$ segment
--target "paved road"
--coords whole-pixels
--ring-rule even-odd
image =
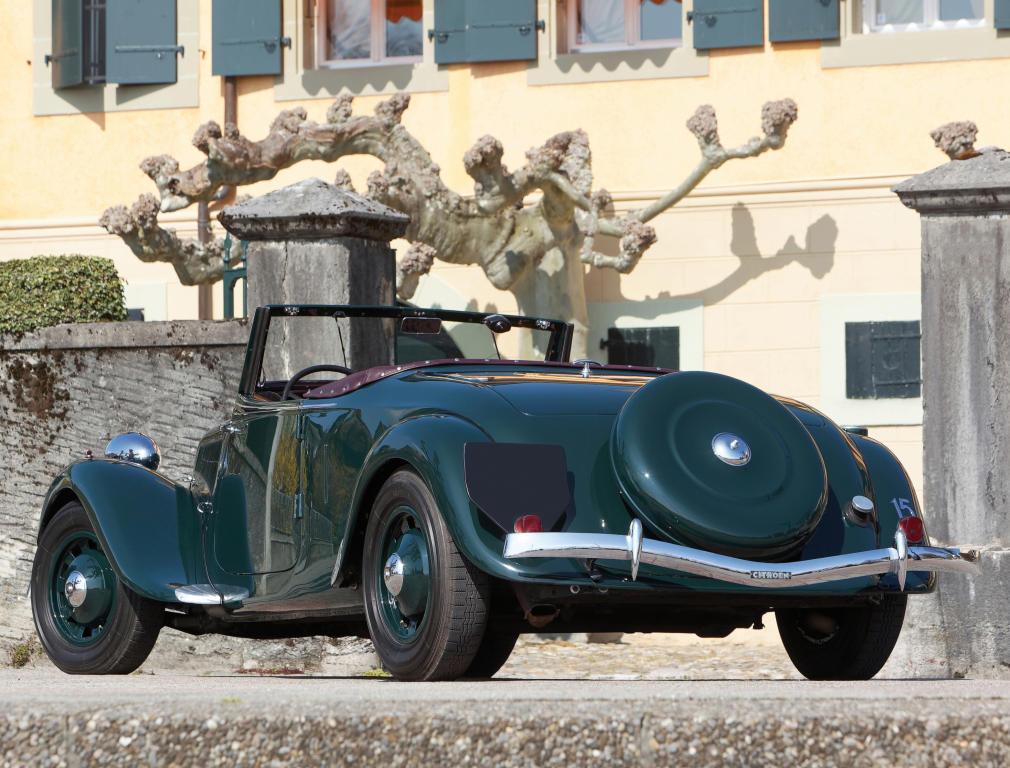
[[[96,700],[104,706],[162,704],[218,704],[225,698],[238,698],[247,705],[277,704],[282,701],[315,704],[385,703],[394,698],[400,702],[451,702],[618,701],[637,702],[682,701],[709,702],[723,706],[735,703],[841,701],[868,703],[933,701],[941,704],[980,701],[1004,705],[1010,713],[1010,681],[940,680],[885,680],[865,682],[832,682],[747,680],[679,681],[621,680],[500,680],[441,683],[401,683],[385,678],[354,678],[232,675],[224,676],[145,675],[92,677],[69,676],[51,670],[0,670],[0,698],[10,706],[59,705],[69,713],[93,706]],[[84,702],[73,693],[86,688],[89,694]]]
[[[131,675],[124,677],[72,677],[48,670],[0,671],[0,766],[57,765],[75,768],[92,765],[197,766],[424,766],[568,766],[725,767],[730,766],[969,766],[976,768],[1010,766],[1010,681],[886,680],[857,683],[821,683],[805,681],[539,680],[497,679],[490,681],[409,684],[374,678]]]

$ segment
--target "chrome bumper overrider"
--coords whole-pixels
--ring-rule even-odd
[[[922,571],[980,573],[979,551],[908,546],[906,538],[900,530],[896,532],[893,547],[798,562],[768,563],[743,560],[650,539],[643,539],[641,521],[633,520],[627,536],[584,533],[535,533],[509,534],[506,538],[504,558],[578,558],[631,561],[632,580],[637,579],[639,564],[644,563],[737,584],[771,588],[781,588],[891,573],[897,574],[899,588],[904,590],[907,570]]]

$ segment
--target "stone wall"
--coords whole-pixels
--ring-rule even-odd
[[[0,338],[0,590],[0,640],[20,642],[33,630],[27,592],[43,495],[55,475],[90,449],[99,457],[110,439],[125,431],[140,431],[154,439],[162,450],[162,472],[176,479],[191,472],[197,444],[207,428],[228,418],[243,360],[248,332],[246,321],[115,322],[63,325],[26,334],[22,339]]]
[[[246,319],[226,321],[190,321],[64,325],[31,333],[22,338],[0,337],[0,644],[20,643],[34,631],[27,593],[42,502],[51,479],[66,465],[90,450],[100,456],[111,437],[126,431],[141,431],[156,440],[162,452],[161,472],[174,480],[191,473],[198,441],[209,428],[230,418],[249,336]],[[145,668],[198,672],[240,669],[311,669],[336,674],[356,674],[378,666],[369,643],[353,640],[328,641],[325,637],[275,641],[253,641],[215,636],[194,637],[165,628]]]
[[[198,441],[208,428],[229,418],[249,334],[245,320],[213,322],[115,323],[65,325],[38,331],[20,339],[0,338],[0,588],[0,638],[19,639],[33,624],[26,598],[41,506],[50,481],[65,466],[89,450],[100,456],[110,438],[125,431],[140,431],[152,437],[162,450],[162,473],[175,480],[191,471]]]
[[[242,365],[248,332],[245,320],[220,322],[114,323],[67,325],[44,329],[21,338],[0,338],[0,560],[0,639],[17,643],[34,631],[27,593],[42,502],[51,479],[67,464],[80,457],[89,449],[99,456],[110,438],[124,431],[140,431],[154,438],[163,454],[162,472],[172,479],[189,473],[199,438],[212,425],[228,419]],[[206,643],[186,643],[180,635],[174,656],[195,655]],[[212,662],[221,649],[209,648],[199,656]],[[243,653],[229,644],[228,661]],[[172,645],[171,633],[166,632],[166,643]]]
[[[938,591],[930,597],[910,600],[902,637],[885,672],[920,677],[1010,678],[1010,465],[1010,268],[1010,153],[989,146],[964,160],[955,160],[898,185],[895,190],[903,203],[921,214],[923,431],[925,520],[930,537],[941,546],[983,549],[980,576],[941,575]]]
[[[925,214],[922,218],[922,366],[924,409],[924,500],[929,534],[939,545],[983,549],[981,576],[941,575],[939,591],[927,599],[911,600],[903,636],[893,658],[909,677],[1010,678],[1010,601],[1007,597],[1010,574],[1010,439],[1010,272],[1005,269],[1010,257],[1010,220],[1002,213]]]

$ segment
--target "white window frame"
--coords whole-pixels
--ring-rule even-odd
[[[821,295],[820,300],[820,314],[821,398],[819,409],[838,424],[848,426],[890,426],[922,424],[922,397],[865,399],[847,398],[846,393],[846,360],[845,329],[846,323],[905,321],[921,321],[921,295],[917,293],[885,294]]]
[[[863,34],[883,34],[934,30],[978,28],[986,26],[985,11],[983,7],[983,16],[979,19],[965,19],[946,21],[939,21],[939,10],[940,0],[922,0],[924,6],[923,23],[897,24],[877,24],[875,9],[878,0],[861,0],[861,22]]]
[[[386,44],[386,0],[370,0],[370,14],[371,28],[370,45],[372,54],[370,59],[351,59],[329,60],[325,58],[328,49],[327,30],[327,19],[328,3],[323,0],[315,0],[316,16],[315,20],[316,30],[316,69],[335,69],[421,63],[423,59],[422,55],[415,56],[389,57],[385,56]]]
[[[683,37],[667,39],[640,41],[640,15],[638,11],[641,0],[624,0],[625,39],[624,43],[610,43],[580,44],[577,39],[578,19],[578,0],[564,0],[567,4],[566,11],[568,29],[567,33],[568,49],[571,53],[579,53],[666,48],[677,48],[683,46]],[[682,29],[686,21],[683,2],[679,2],[682,13]]]

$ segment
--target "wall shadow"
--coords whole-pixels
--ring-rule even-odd
[[[701,299],[707,307],[722,301],[750,282],[765,274],[779,270],[796,262],[807,269],[815,279],[823,279],[834,266],[835,249],[838,235],[838,228],[834,219],[827,213],[808,227],[804,245],[800,246],[792,234],[775,256],[763,257],[758,246],[753,216],[743,203],[737,203],[732,210],[732,234],[729,251],[741,261],[732,273],[711,287],[690,293],[678,294],[662,291],[655,299]]]

